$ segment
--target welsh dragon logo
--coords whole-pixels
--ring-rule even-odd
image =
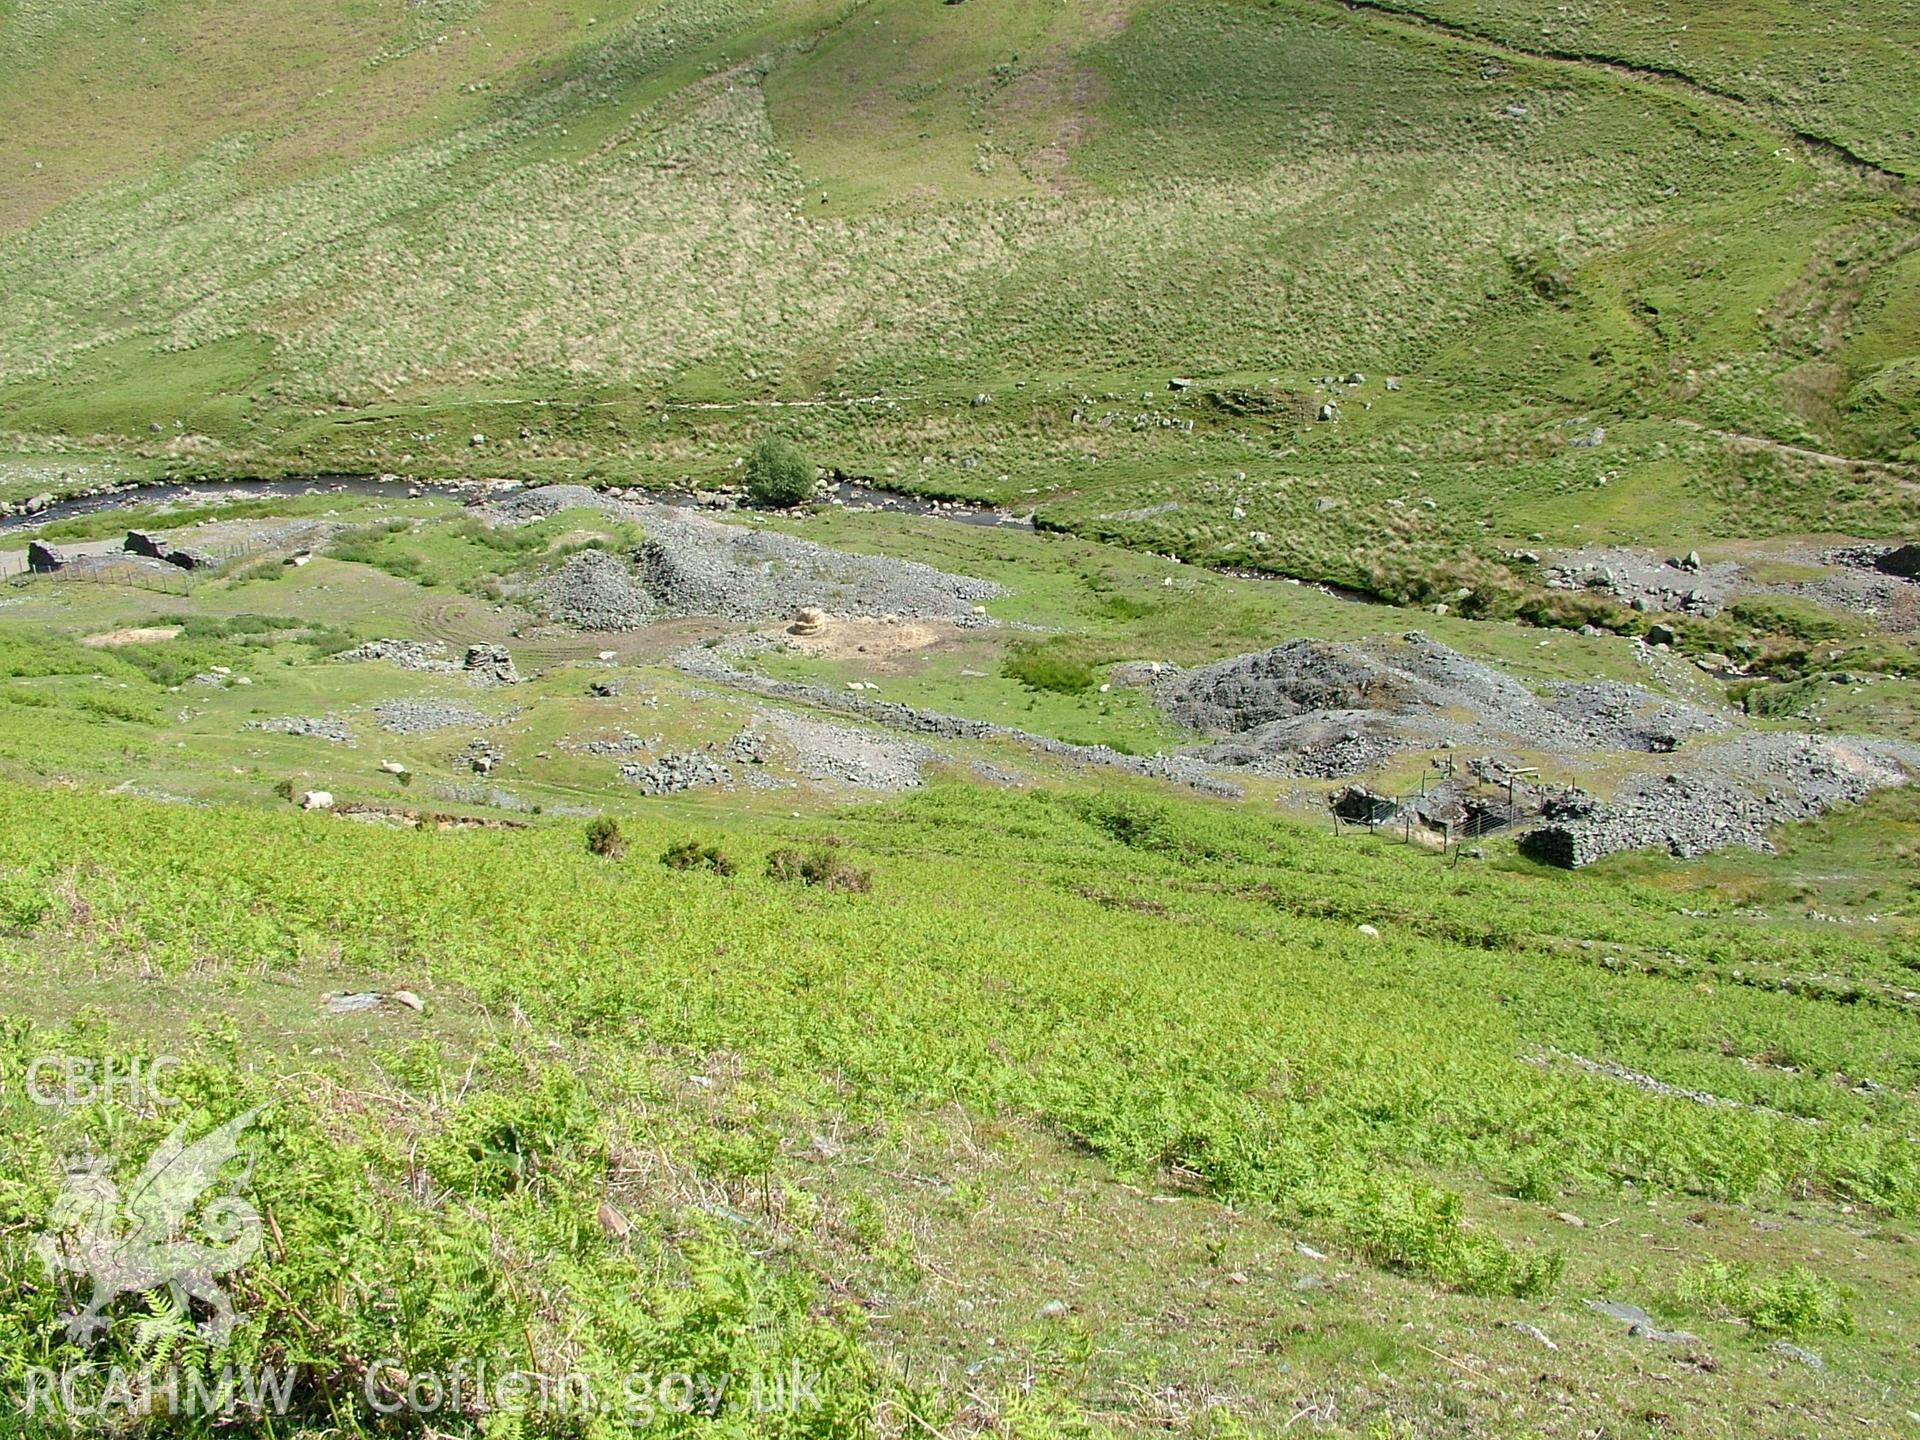
[[[210,1308],[213,1316],[199,1327],[205,1337],[220,1342],[241,1318],[217,1280],[246,1264],[260,1249],[262,1224],[259,1214],[241,1194],[251,1169],[223,1180],[220,1171],[241,1155],[237,1140],[264,1107],[254,1107],[190,1144],[184,1141],[184,1121],[156,1148],[124,1197],[112,1178],[109,1158],[92,1154],[70,1169],[34,1248],[51,1272],[92,1279],[89,1301],[66,1328],[70,1338],[88,1342],[106,1325],[105,1310],[119,1295],[167,1289],[184,1313],[190,1297]],[[218,1186],[222,1192],[202,1202]]]

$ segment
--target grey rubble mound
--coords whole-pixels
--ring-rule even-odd
[[[637,507],[586,486],[566,484],[555,484],[538,487],[487,502],[483,509],[497,518],[515,522],[538,520],[566,510],[579,509],[596,509],[612,515],[631,517],[639,513]]]
[[[918,562],[843,551],[784,533],[724,522],[667,505],[633,503],[570,484],[531,489],[487,504],[483,510],[497,522],[516,523],[542,518],[566,509],[591,508],[642,524],[649,536],[635,553],[638,586],[630,596],[619,593],[618,559],[572,562],[533,596],[555,618],[588,629],[630,629],[652,611],[674,616],[701,615],[750,622],[789,618],[803,606],[830,613],[952,619],[963,625],[985,624],[973,607],[1006,591],[994,582],[945,572]],[[577,597],[578,613],[593,624],[567,619]],[[574,596],[572,587],[589,582],[593,593]]]
[[[1213,735],[1239,734],[1271,722],[1331,711],[1407,715],[1423,710],[1463,709],[1485,714],[1511,710],[1535,703],[1530,692],[1518,682],[1413,632],[1396,642],[1380,642],[1378,654],[1358,644],[1299,639],[1263,652],[1235,657],[1177,675],[1159,686],[1159,699],[1169,715],[1190,729]]]
[[[861,729],[779,712],[760,712],[729,746],[728,758],[754,765],[777,759],[787,768],[811,780],[838,783],[877,791],[896,791],[918,787],[923,783],[922,766],[936,756],[929,747],[912,741],[886,737]]]
[[[1199,752],[1205,759],[1264,772],[1329,777],[1363,772],[1407,751],[1467,744],[1532,748],[1570,754],[1598,749],[1647,753],[1672,750],[1687,736],[1725,730],[1726,718],[1614,681],[1552,685],[1545,701],[1511,676],[1459,654],[1416,631],[1402,637],[1353,643],[1298,639],[1269,650],[1163,676],[1154,684],[1155,699],[1176,722],[1215,739]]]
[[[727,768],[709,756],[697,753],[668,753],[647,764],[633,763],[620,767],[619,775],[623,780],[640,788],[643,793],[658,796],[698,789],[730,786],[732,777]]]
[[[632,630],[646,623],[653,609],[646,595],[636,583],[628,565],[619,557],[600,549],[587,549],[569,556],[559,571],[534,587],[530,598],[551,619],[586,631],[613,632]]]
[[[720,647],[692,646],[675,653],[671,662],[686,674],[780,701],[794,701],[852,716],[892,728],[929,735],[939,739],[1009,739],[1078,764],[1095,765],[1182,784],[1200,792],[1238,799],[1245,792],[1235,781],[1221,777],[1212,766],[1192,757],[1178,754],[1132,755],[1101,745],[1085,745],[993,723],[851,694],[818,684],[774,679],[737,668],[732,661],[772,643],[764,637],[745,637]]]
[[[368,641],[340,653],[339,659],[352,662],[387,662],[409,670],[439,672],[452,672],[460,667],[446,657],[446,646],[438,642],[425,643],[391,638],[383,638]]]
[[[1823,737],[1791,732],[1750,732],[1695,750],[1682,770],[1630,776],[1610,800],[1574,793],[1545,807],[1546,824],[1523,835],[1518,843],[1527,854],[1550,863],[1576,868],[1621,850],[1658,848],[1684,858],[1735,844],[1770,853],[1769,828],[1783,823],[1816,817],[1835,805],[1856,802],[1874,790],[1907,784],[1920,769],[1920,746],[1860,737]]]
[[[662,736],[644,737],[630,731],[622,731],[617,735],[579,738],[570,737],[562,741],[562,748],[574,753],[598,756],[613,756],[628,755],[656,748],[661,742]]]
[[[1795,546],[1782,551],[1779,558],[1822,572],[1799,580],[1764,580],[1746,566],[1734,561],[1699,562],[1693,553],[1679,558],[1623,547],[1590,547],[1549,557],[1542,572],[1549,588],[1591,592],[1611,597],[1644,612],[1686,612],[1710,617],[1740,597],[1763,594],[1796,597],[1872,619],[1880,630],[1899,633],[1920,629],[1920,588],[1912,584],[1914,568],[1920,568],[1920,547],[1907,546],[1903,562],[1900,549],[1883,544],[1857,544],[1824,551]]]
[[[1872,620],[1876,628],[1885,633],[1909,633],[1920,630],[1920,575],[1901,575],[1897,551],[1878,544],[1845,546],[1822,551],[1788,550],[1784,559],[1826,567],[1817,578],[1764,584],[1753,587],[1766,593],[1798,597],[1831,608],[1847,611]],[[1920,566],[1920,546],[1908,546],[1914,566]]]
[[[985,623],[972,613],[974,605],[1006,592],[991,581],[943,572],[921,563],[841,551],[778,532],[751,529],[661,507],[650,507],[645,518],[650,535],[638,555],[642,583],[659,607],[671,614],[700,614],[745,621],[787,619],[803,606],[846,615],[892,614],[910,618],[951,618],[962,624]]]
[[[381,728],[396,733],[414,733],[464,727],[489,727],[499,723],[496,718],[467,706],[442,701],[392,700],[374,706],[374,715]]]
[[[317,717],[301,716],[286,716],[248,721],[245,728],[251,730],[317,738],[331,742],[352,745],[354,741],[353,733],[345,722],[334,716]]]
[[[1668,751],[1690,736],[1726,730],[1730,723],[1724,717],[1681,703],[1661,699],[1636,686],[1616,681],[1557,682],[1547,687],[1551,699],[1546,703],[1549,712],[1575,726],[1592,747],[1629,751],[1656,752]]]

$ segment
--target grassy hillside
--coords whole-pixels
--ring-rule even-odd
[[[1750,103],[1803,135],[1835,145],[1871,164],[1910,179],[1920,170],[1920,109],[1907,82],[1919,53],[1920,11],[1910,3],[1894,3],[1863,17],[1855,7],[1834,3],[1786,4],[1749,0],[1676,15],[1650,6],[1567,5],[1420,3],[1385,0],[1378,7],[1422,19],[1439,20],[1525,51],[1586,58],[1685,79],[1713,93]]]
[[[734,521],[998,581],[982,626],[839,618],[811,652],[698,615],[602,634],[551,624],[512,596],[587,544],[631,548],[660,516],[571,507],[514,527],[438,495],[375,489],[106,509],[39,526],[59,546],[111,545],[133,523],[200,545],[252,543],[223,566],[145,589],[66,576],[6,585],[0,603],[0,1390],[18,1397],[44,1369],[73,1375],[69,1410],[112,1394],[113,1367],[287,1375],[286,1415],[227,1427],[81,1412],[82,1433],[610,1438],[625,1428],[605,1413],[380,1415],[419,1373],[560,1373],[601,1386],[688,1369],[737,1378],[717,1432],[784,1436],[1242,1434],[1305,1426],[1323,1436],[1626,1435],[1805,1436],[1838,1407],[1891,1431],[1909,1404],[1920,1048],[1914,1044],[1920,809],[1908,789],[1773,835],[1779,854],[1620,855],[1577,873],[1536,867],[1498,836],[1445,856],[1406,830],[1330,832],[1323,781],[1244,774],[1240,800],[1203,799],[1003,735],[945,739],[905,794],[810,782],[789,753],[738,758],[745,731],[848,719],[676,667],[698,641],[768,638],[759,669],[1068,740],[1146,753],[1184,738],[1140,689],[1097,683],[1120,658],[1205,662],[1297,635],[1378,640],[1406,629],[1401,611],[1039,530],[843,510]],[[36,1237],[75,1218],[61,1163],[91,1146],[114,1156],[121,1195],[162,1137],[261,1106],[246,1193],[273,1239],[222,1282],[248,1318],[221,1347],[160,1287],[114,1300],[101,1336],[69,1336],[79,1277],[49,1278]],[[1913,649],[1834,612],[1781,605],[1756,663],[1785,682],[1776,723],[1920,735]],[[1603,677],[1718,706],[1721,682],[1623,638],[1429,615],[1433,636],[1535,685]],[[37,1057],[179,1057],[168,1088],[189,1106],[28,1103],[28,1069]],[[347,654],[373,636],[508,647],[524,678],[506,686]],[[666,751],[727,759],[725,787],[647,795],[623,768]],[[801,1366],[822,1403],[775,1416],[754,1411],[749,1376]],[[1541,755],[1550,779],[1606,784],[1606,756]],[[1414,753],[1369,780],[1410,791],[1433,767]],[[389,722],[399,704],[448,712],[424,726]],[[333,814],[288,803],[311,788],[329,792]]]
[[[0,1433],[613,1440],[631,1414],[380,1410],[450,1366],[587,1380],[731,1375],[710,1416],[647,1412],[659,1434],[1035,1440],[1112,1434],[1623,1437],[1901,1434],[1917,1416],[1920,808],[1909,785],[1767,833],[1774,852],[1619,853],[1577,872],[1536,867],[1508,839],[1330,825],[1321,752],[1361,738],[1341,684],[1312,702],[1328,741],[1209,769],[1154,676],[1302,639],[1405,648],[1417,623],[1468,679],[1418,715],[1420,746],[1356,750],[1355,779],[1409,794],[1485,745],[1530,788],[1686,778],[1715,727],[1866,767],[1849,733],[1920,740],[1920,597],[1852,541],[1920,538],[1920,182],[1914,4],[1712,7],[1388,0],[0,0],[0,1380]],[[98,1338],[66,1330],[85,1298],[39,1240],[97,1223],[166,1135],[267,1105],[241,1147],[262,1248],[218,1276],[249,1319],[215,1344],[137,1246]],[[98,1402],[113,1368],[286,1367],[290,1413],[229,1424],[91,1412],[62,1433],[10,1403],[50,1367]],[[324,474],[711,490],[718,519],[582,494],[295,485],[18,517],[22,502],[144,480]],[[728,511],[747,447],[777,431],[833,476],[1002,512]],[[1578,705],[1679,715],[1644,751],[1600,741],[1602,717],[1502,731],[1458,697],[1605,680]],[[33,1062],[178,1056],[170,1106],[30,1103]],[[193,572],[115,558],[129,524],[220,553]],[[766,1411],[749,1385],[805,1373],[820,1403]],[[1632,595],[1609,545],[1681,587]],[[29,537],[70,552],[59,575],[21,576]],[[832,582],[831,616],[794,627],[792,605]]]
[[[1335,436],[1294,436],[1308,465],[1341,466],[1355,437],[1480,465],[1498,458],[1477,440],[1493,416],[1525,435],[1582,415],[1672,418],[1870,459],[1897,457],[1915,443],[1914,208],[1903,186],[1791,137],[1816,111],[1734,99],[1312,3],[1070,4],[672,0],[636,7],[451,4],[262,14],[247,21],[189,1],[107,9],[17,5],[0,33],[0,133],[8,146],[0,243],[0,418],[22,454],[111,450],[207,472],[314,467],[431,472],[464,468],[653,477],[720,473],[769,414],[757,407],[665,413],[662,404],[888,395],[832,456],[853,465],[987,437],[964,400],[1027,386],[1038,453],[1104,446],[1067,426],[1080,397],[1135,394],[1178,372],[1270,392],[1353,371],[1409,377],[1401,395],[1348,406]],[[1810,106],[1878,95],[1903,29],[1890,13]],[[1292,453],[1282,436],[1244,435],[1230,461],[1253,473]],[[1882,139],[1897,152],[1901,103],[1889,95]],[[1724,53],[1689,30],[1709,79]],[[1815,55],[1845,47],[1853,30],[1829,27]],[[1644,30],[1629,13],[1618,38],[1630,50]]]
[[[1832,1404],[1897,1425],[1911,1307],[1913,1020],[1898,949],[1838,941],[1831,925],[1755,926],[1736,871],[1698,865],[1651,888],[1509,870],[1458,877],[1389,846],[1141,794],[1003,796],[966,788],[834,820],[839,855],[872,873],[873,894],[812,894],[760,875],[769,847],[819,842],[817,825],[742,830],[710,820],[628,817],[625,860],[590,856],[575,824],[518,833],[401,836],[329,819],[12,790],[4,849],[10,1069],[46,1047],[187,1056],[173,1089],[214,1113],[271,1099],[275,1118],[248,1148],[280,1245],[238,1281],[255,1362],[298,1362],[297,1423],[371,1428],[355,1397],[372,1356],[424,1372],[460,1354],[599,1375],[804,1362],[829,1402],[778,1433],[853,1434],[901,1406],[941,1433],[1059,1434],[1150,1426],[1265,1429],[1314,1404],[1321,1434],[1566,1433],[1569,1420],[1651,1435],[1645,1370],[1658,1367],[1691,1435],[1804,1434]],[[0,1214],[37,1215],[48,1148],[117,1122],[105,1106],[9,1129]],[[70,1362],[28,1259],[7,1251],[9,1366]],[[409,988],[427,1012],[328,1019],[320,991]],[[1588,1298],[1636,1302],[1691,1338],[1660,1346],[1589,1310]],[[674,872],[655,857],[689,834],[721,848],[740,873]],[[1722,1099],[1708,1105],[1583,1068],[1592,1055]],[[1872,833],[1913,835],[1911,805],[1873,815]],[[126,1319],[109,1336],[117,1356],[156,1342]],[[1827,1375],[1780,1359],[1782,1340],[1826,1356]],[[546,1415],[513,1434],[600,1434]],[[192,1340],[176,1332],[160,1353],[195,1364]]]

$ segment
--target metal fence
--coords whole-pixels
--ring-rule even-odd
[[[1328,797],[1334,833],[1357,827],[1374,833],[1399,830],[1405,843],[1412,843],[1416,831],[1439,840],[1443,850],[1454,849],[1456,863],[1461,845],[1540,817],[1546,795],[1531,779],[1537,772],[1532,768],[1489,767],[1485,761],[1476,761],[1464,774],[1457,770],[1452,755],[1435,765],[1442,772],[1437,783],[1406,794],[1388,794],[1360,783],[1346,785]]]
[[[259,544],[220,547],[196,547],[200,553],[209,557],[214,563],[194,570],[116,552],[74,556],[58,569],[37,571],[29,568],[23,555],[17,560],[0,553],[0,581],[14,588],[34,582],[94,584],[136,588],[155,593],[187,595],[196,581],[228,572],[233,563],[265,548]]]

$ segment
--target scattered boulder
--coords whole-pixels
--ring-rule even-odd
[[[812,636],[822,634],[826,628],[827,618],[825,612],[817,607],[800,607],[795,616],[794,623],[789,627],[790,633],[800,636]]]
[[[424,1011],[424,1002],[416,993],[405,989],[386,993],[369,991],[349,992],[326,992],[321,998],[323,1007],[328,1014],[343,1015],[368,1013],[380,1009],[385,1001],[418,1013]]]
[[[69,562],[68,555],[42,540],[29,541],[26,553],[27,565],[30,573],[49,574],[63,570]]]
[[[128,553],[154,559],[164,559],[169,547],[164,537],[153,532],[134,529],[127,532],[122,548]]]
[[[1699,1337],[1693,1332],[1682,1330],[1670,1330],[1649,1324],[1636,1324],[1629,1327],[1628,1333],[1630,1337],[1649,1340],[1659,1343],[1686,1343],[1698,1341]]]
[[[474,737],[461,753],[471,771],[482,776],[490,775],[494,769],[505,762],[505,755],[499,748],[482,737]]]
[[[1878,557],[1874,562],[1874,568],[1882,573],[1910,580],[1920,580],[1920,541],[1903,545]]]
[[[219,563],[216,557],[203,550],[185,546],[168,548],[162,557],[164,562],[187,571],[194,571],[215,568]]]
[[[1648,1325],[1653,1323],[1653,1317],[1641,1307],[1630,1302],[1606,1300],[1588,1300],[1589,1308],[1610,1318],[1626,1322],[1630,1325]]]
[[[1682,1343],[1697,1340],[1697,1336],[1688,1331],[1660,1329],[1653,1317],[1640,1307],[1629,1302],[1615,1301],[1588,1300],[1589,1307],[1599,1313],[1628,1324],[1628,1336],[1664,1343]]]

